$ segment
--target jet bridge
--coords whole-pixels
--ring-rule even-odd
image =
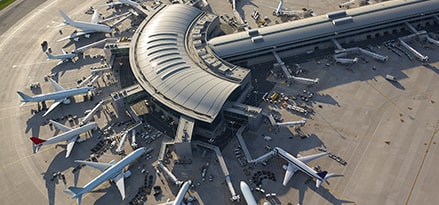
[[[301,120],[299,121],[295,121],[285,122],[281,122],[274,124],[277,126],[282,127],[286,127],[301,126],[305,125],[306,121],[305,120]]]
[[[118,147],[117,147],[116,151],[118,154],[122,154],[124,150],[124,148],[123,148],[125,143],[127,140],[128,133],[129,132],[125,131],[121,140],[119,143]]]
[[[85,124],[92,119],[93,115],[94,115],[101,109],[102,105],[108,101],[110,99],[105,99],[107,100],[103,100],[98,103],[87,115],[83,118],[79,124],[79,126],[81,126]]]
[[[422,54],[405,42],[405,40],[410,38],[411,36],[412,38],[411,34],[410,36],[398,38],[399,41],[402,46],[404,47],[417,57],[421,62],[425,62],[428,61],[429,57],[425,55]]]
[[[228,186],[230,192],[232,196],[232,200],[235,201],[239,201],[240,199],[239,195],[236,193],[231,182],[230,177],[231,176],[226,176],[226,182]]]
[[[244,125],[240,127],[236,133],[236,136],[246,159],[247,159],[247,162],[250,162],[251,160],[252,159],[247,147],[244,140],[242,136],[242,134],[247,127],[247,125]]]
[[[351,55],[360,54],[360,53],[381,61],[384,62],[388,60],[388,56],[384,56],[365,49],[357,47],[352,47],[354,48],[350,48],[344,49],[345,48],[335,50],[335,54],[336,53],[333,57],[338,63],[345,64],[351,64],[356,63],[358,62],[358,58],[354,57],[355,58],[345,58],[346,56]]]
[[[301,77],[292,76],[288,70],[288,69],[285,65],[285,64],[281,59],[277,52],[273,50],[272,52],[276,60],[281,67],[281,68],[288,80],[293,80],[293,81],[308,85],[317,84],[319,83],[319,79],[318,78],[314,79],[310,79]]]
[[[173,181],[175,185],[180,186],[180,185],[184,183],[183,182],[177,179],[175,175],[161,162],[163,161],[158,161],[158,164],[159,166],[166,175]]]
[[[216,146],[207,143],[201,142],[196,142],[197,145],[203,147],[213,150],[216,154],[218,161],[223,172],[226,178],[226,182],[228,186],[230,192],[232,196],[231,200],[235,201],[239,201],[240,200],[240,196],[236,193],[231,182],[230,178],[230,174],[228,170],[227,166],[221,153],[220,149]]]
[[[360,48],[357,49],[363,54],[371,57],[377,60],[379,60],[383,62],[387,61],[388,60],[388,56],[383,56],[373,52]]]
[[[251,163],[256,164],[262,162],[271,158],[275,156],[276,155],[276,151],[274,150],[271,151],[253,160],[251,160]]]
[[[432,38],[427,35],[427,41],[437,46],[439,46],[439,41]]]

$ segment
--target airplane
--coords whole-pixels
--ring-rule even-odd
[[[280,0],[278,7],[273,11],[273,14],[276,16],[280,16],[282,15],[283,7],[283,0]]]
[[[64,20],[64,24],[72,26],[81,29],[82,31],[75,32],[69,36],[66,37],[58,40],[58,41],[62,41],[68,39],[72,39],[76,41],[78,41],[80,36],[84,36],[88,39],[91,33],[99,32],[108,33],[112,32],[112,27],[102,24],[98,23],[99,21],[99,13],[98,9],[95,9],[93,14],[92,17],[91,22],[75,21],[70,18],[64,11],[60,10],[59,11],[62,16],[63,16]]]
[[[135,2],[130,0],[120,0],[116,2],[112,2],[104,5],[108,5],[111,9],[112,8],[118,5],[128,5],[132,7],[137,7],[138,5],[139,4]]]
[[[181,205],[185,195],[190,186],[191,182],[191,180],[187,180],[189,181],[184,182],[181,187],[179,191],[176,196],[175,200],[159,204],[157,205]]]
[[[247,205],[257,205],[257,203],[248,185],[243,181],[241,181],[240,184],[240,188],[242,192],[246,202],[247,202]]]
[[[305,11],[299,10],[295,11],[291,10],[287,10],[283,8],[283,0],[280,0],[280,1],[277,8],[273,11],[273,15],[278,16],[276,17],[283,16],[299,16],[297,17],[305,16],[307,12],[308,13],[310,13],[314,12],[310,9]]]
[[[43,139],[36,137],[32,137],[30,138],[33,143],[34,143],[35,147],[35,152],[38,152],[41,147],[41,146],[45,145],[59,143],[57,142],[67,141],[67,145],[66,156],[64,157],[68,158],[76,141],[77,141],[80,133],[86,132],[93,129],[97,129],[98,127],[97,123],[95,122],[82,126],[83,127],[73,128],[73,129],[66,126],[57,122],[50,120],[50,121],[55,127],[63,132],[64,133],[60,134],[48,139]]]
[[[31,96],[27,95],[20,91],[17,91],[17,94],[22,98],[21,102],[23,103],[19,106],[21,106],[28,102],[42,102],[48,100],[56,100],[43,115],[44,118],[47,114],[48,114],[56,107],[62,102],[69,105],[70,101],[68,97],[76,95],[85,94],[89,91],[92,91],[96,89],[93,87],[85,87],[69,89],[66,89],[62,87],[52,79],[50,77],[49,79],[52,84],[56,91],[56,92]]]
[[[65,52],[63,48],[62,50],[63,54],[58,55],[54,55],[50,52],[48,51],[51,49],[47,49],[49,50],[45,52],[47,56],[48,59],[56,59],[60,60],[61,64],[62,62],[73,61],[71,62],[75,63],[74,58],[78,56],[78,54],[73,51],[74,52],[69,53]]]
[[[122,199],[125,199],[125,189],[124,178],[129,176],[131,173],[130,171],[124,172],[124,167],[134,161],[146,152],[146,147],[142,147],[137,149],[125,157],[117,163],[112,162],[108,163],[92,162],[91,161],[75,160],[75,162],[87,165],[100,170],[102,173],[87,184],[83,187],[79,187],[71,186],[64,190],[65,193],[70,194],[72,198],[76,198],[78,205],[82,204],[81,203],[83,194],[91,191],[102,183],[106,181],[111,179],[116,185],[121,195]]]
[[[316,187],[319,188],[322,183],[325,182],[329,184],[326,180],[333,177],[343,176],[338,174],[329,173],[326,171],[317,172],[306,164],[311,161],[320,157],[327,155],[327,153],[325,152],[307,156],[294,157],[289,153],[278,147],[273,148],[273,152],[288,162],[288,165],[284,165],[283,167],[286,171],[285,176],[283,181],[283,185],[286,186],[286,185],[296,171],[299,170],[303,172],[309,176],[316,179]]]

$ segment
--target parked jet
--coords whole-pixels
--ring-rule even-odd
[[[57,122],[50,120],[51,123],[58,129],[64,132],[51,138],[45,140],[37,137],[32,137],[30,138],[34,144],[35,146],[35,152],[38,152],[41,147],[41,146],[45,145],[58,143],[63,141],[67,141],[66,158],[69,157],[69,156],[76,141],[77,141],[80,133],[86,132],[93,129],[97,129],[98,127],[97,123],[95,122],[76,128],[73,129],[66,126]]]
[[[288,10],[283,8],[283,0],[280,0],[280,1],[277,8],[273,11],[273,15],[278,16],[292,16],[303,17],[303,16],[311,14],[313,11],[310,9],[305,11],[299,10],[296,11],[292,10]]]
[[[72,61],[74,64],[75,62],[74,58],[78,56],[78,54],[74,52],[68,53],[66,52],[62,49],[63,54],[57,55],[53,55],[51,52],[47,51],[45,52],[47,56],[48,59],[57,59],[61,61],[59,62],[63,62]]]
[[[111,8],[112,8],[118,5],[128,5],[132,7],[137,7],[138,5],[138,3],[130,0],[119,0],[115,2],[111,2],[107,4],[105,5],[107,5]]]
[[[283,0],[280,0],[278,7],[273,11],[273,14],[276,16],[281,16],[284,9],[283,8]]]
[[[109,25],[100,24],[98,23],[99,19],[99,10],[95,9],[92,17],[91,22],[74,21],[65,13],[61,10],[59,10],[60,14],[63,16],[64,20],[64,24],[66,24],[77,28],[83,30],[74,33],[67,37],[57,40],[60,41],[68,39],[72,39],[76,41],[78,41],[80,36],[85,36],[87,39],[91,33],[100,32],[102,32],[107,33],[112,32],[112,27],[108,26]]]
[[[181,205],[185,195],[190,186],[191,182],[190,179],[189,181],[184,182],[181,187],[174,201],[171,201],[159,204],[157,205]]]
[[[240,182],[240,186],[241,192],[242,192],[246,202],[247,202],[247,205],[257,205],[257,203],[248,185],[243,181]]]
[[[62,102],[65,104],[71,103],[68,97],[76,95],[85,94],[89,91],[92,91],[96,89],[93,87],[85,87],[69,89],[66,89],[62,87],[52,79],[50,77],[49,79],[52,84],[56,91],[56,92],[31,96],[27,95],[20,91],[17,91],[18,95],[22,98],[21,102],[23,103],[20,106],[28,102],[42,102],[48,100],[55,100],[55,101],[43,115],[44,118],[47,114],[48,114],[56,107]]]
[[[326,180],[333,177],[342,176],[338,174],[329,173],[326,171],[317,172],[306,164],[311,161],[320,157],[327,155],[327,153],[325,152],[307,156],[294,157],[289,153],[279,147],[275,147],[273,151],[274,152],[288,162],[288,165],[283,167],[286,171],[285,176],[283,182],[284,187],[296,171],[299,170],[316,179],[316,186],[318,189],[323,182],[329,183]]]
[[[131,173],[128,171],[124,173],[124,167],[134,161],[146,152],[146,148],[144,147],[137,149],[118,162],[116,163],[104,163],[87,161],[77,160],[74,161],[76,162],[87,165],[100,170],[102,173],[83,187],[77,187],[71,186],[63,191],[73,196],[71,197],[77,199],[77,204],[80,205],[81,203],[83,194],[91,191],[102,183],[108,180],[112,180],[116,185],[122,197],[122,200],[125,199],[125,191],[124,178],[129,176]]]

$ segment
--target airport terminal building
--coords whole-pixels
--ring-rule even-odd
[[[187,5],[177,5],[163,6],[141,24],[132,39],[129,54],[131,68],[139,84],[146,91],[148,104],[154,111],[159,112],[163,119],[178,123],[183,116],[185,120],[193,121],[191,131],[195,135],[213,139],[223,134],[226,126],[248,124],[249,128],[257,128],[262,121],[261,109],[243,104],[246,95],[253,91],[251,72],[246,66],[259,63],[272,62],[274,58],[272,52],[276,51],[282,57],[309,54],[319,50],[336,48],[335,41],[342,45],[390,35],[405,35],[439,24],[439,5],[437,1],[407,0],[397,0],[348,10],[344,10],[263,28],[257,28],[224,36],[219,28],[222,18]],[[182,133],[177,133],[176,140]]]

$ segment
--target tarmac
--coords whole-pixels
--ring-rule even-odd
[[[235,137],[222,151],[235,191],[243,197],[239,189],[239,180],[251,180],[259,170],[266,175],[274,174],[274,179],[263,179],[261,187],[267,193],[276,193],[276,197],[266,198],[261,192],[252,191],[259,204],[266,200],[290,204],[435,204],[439,199],[436,190],[439,154],[438,145],[439,117],[439,60],[438,47],[424,47],[414,42],[413,47],[430,57],[430,65],[423,65],[418,61],[398,56],[384,46],[379,38],[367,43],[377,53],[389,56],[389,61],[384,63],[378,62],[366,56],[359,63],[349,66],[334,64],[325,55],[299,62],[304,71],[301,77],[319,78],[321,83],[312,87],[296,84],[289,85],[269,74],[268,70],[273,64],[255,65],[256,70],[265,71],[254,76],[267,77],[267,81],[259,84],[261,92],[255,99],[261,101],[260,106],[268,112],[274,108],[284,121],[307,119],[306,124],[299,129],[289,128],[275,129],[264,123],[259,130],[244,132],[243,136],[252,157],[256,158],[267,152],[266,145],[272,147],[279,146],[294,155],[309,155],[325,150],[331,153],[332,158],[324,157],[310,162],[309,167],[317,166],[329,172],[340,173],[345,176],[329,179],[330,185],[326,184],[317,189],[313,180],[303,173],[297,172],[286,186],[282,186],[284,171],[281,166],[287,163],[279,157],[270,158],[266,166],[259,164],[253,168],[248,165],[241,165],[235,154],[239,144]],[[75,87],[78,79],[89,75],[91,67],[103,66],[98,57],[104,54],[101,49],[90,49],[74,64],[47,60],[39,44],[47,40],[54,53],[61,53],[61,48],[69,51],[104,37],[98,35],[73,43],[55,41],[75,29],[68,27],[56,27],[63,21],[57,10],[62,9],[75,19],[86,21],[91,17],[83,13],[91,5],[101,5],[104,1],[46,1],[32,10],[29,1],[24,1],[20,6],[32,11],[25,15],[13,15],[6,19],[1,17],[0,56],[3,90],[0,94],[1,165],[0,204],[77,204],[63,190],[71,185],[83,186],[98,175],[100,171],[87,167],[72,173],[77,165],[73,160],[90,158],[91,150],[104,136],[98,132],[80,135],[88,140],[75,145],[70,158],[65,159],[65,148],[64,144],[44,146],[38,153],[33,153],[30,136],[48,138],[56,134],[41,116],[43,112],[31,113],[39,108],[31,102],[19,108],[20,100],[16,92],[20,90],[32,95],[54,91],[49,82],[43,80],[50,73],[56,73],[55,78],[65,87]],[[179,188],[169,184],[163,174],[156,174],[155,168],[160,142],[168,137],[163,136],[150,143],[138,139],[142,146],[154,148],[150,154],[152,159],[143,158],[129,168],[134,175],[125,180],[127,197],[122,202],[117,188],[109,183],[104,183],[91,193],[84,195],[83,204],[127,204],[135,197],[146,178],[153,174],[153,184],[161,186],[164,193],[156,198],[149,194],[144,204],[156,204],[174,198]],[[244,199],[237,203],[230,201],[230,194],[214,152],[196,146],[192,164],[175,164],[172,160],[168,167],[180,179],[192,179],[194,186],[188,193],[198,198],[198,204],[245,204]],[[103,92],[92,101],[77,95],[71,104],[58,106],[48,117],[59,120],[69,126],[78,126],[76,121],[70,122],[62,117],[70,114],[82,117],[85,110],[94,107],[98,100],[121,88],[115,75],[99,80],[98,84]],[[284,108],[280,105],[262,101],[263,85],[272,85],[274,91],[281,92],[290,97],[302,94],[304,89],[315,94],[307,103],[296,99],[297,104],[305,105],[314,111],[304,115]],[[238,12],[247,16],[247,21],[252,28],[258,25],[248,17],[257,7],[262,16],[268,16],[272,24],[283,20],[271,15],[272,7],[277,7],[278,1],[242,0],[237,3]],[[298,2],[284,1],[286,8],[298,9],[309,6],[317,15],[338,9],[339,1],[312,2],[306,1]],[[126,121],[127,116],[121,115],[114,119],[105,110],[94,118],[102,130],[112,124],[116,133],[120,133],[125,125],[117,126],[117,122]],[[225,1],[210,1],[210,9],[215,13],[233,15],[230,5]],[[98,159],[101,163],[122,158],[108,148]],[[131,31],[129,21],[122,24],[116,36],[128,35]],[[201,170],[206,162],[210,164],[206,174],[213,179],[202,181]],[[29,83],[40,82],[42,88],[33,92],[29,89]],[[52,180],[53,173],[60,171],[67,180],[56,178]],[[397,77],[397,82],[390,82],[383,77],[387,74]],[[283,59],[285,63],[293,67],[296,62],[291,59]],[[269,135],[273,140],[267,143],[262,135]],[[111,15],[112,10],[102,10],[105,15]],[[130,143],[126,143],[126,153],[130,152]],[[432,31],[439,33],[438,27],[431,27]],[[249,183],[250,187],[255,188],[255,183]],[[108,104],[105,109],[113,110]],[[61,28],[64,35],[59,34]]]

